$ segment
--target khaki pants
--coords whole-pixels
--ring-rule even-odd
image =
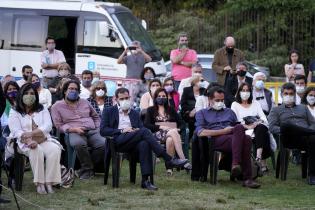
[[[56,184],[61,182],[61,169],[60,162],[61,150],[58,145],[54,143],[49,141],[46,141],[38,145],[36,149],[29,149],[28,154],[32,170],[33,171],[34,181],[35,184],[39,183],[43,184],[45,183],[49,183]]]

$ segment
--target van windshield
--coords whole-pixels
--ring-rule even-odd
[[[117,25],[128,45],[131,44],[132,41],[136,40],[141,42],[142,47],[146,53],[147,52],[150,55],[153,61],[160,61],[161,59],[161,54],[160,50],[157,49],[152,40],[145,29],[142,26],[136,18],[136,17],[131,14],[131,13],[126,12],[124,13],[117,13],[112,15],[114,20]]]

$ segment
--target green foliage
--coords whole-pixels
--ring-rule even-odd
[[[284,65],[289,62],[288,61],[288,56],[284,56],[287,54],[287,47],[284,45],[281,46],[273,45],[262,52],[260,56],[258,57],[257,53],[254,53],[247,50],[244,51],[246,59],[251,61],[256,64],[263,66],[269,67],[272,75],[283,76],[284,76]]]
[[[244,51],[246,55],[246,59],[258,64],[270,67],[272,75],[283,75],[283,66],[287,61],[288,53],[290,49],[298,49],[301,55],[301,61],[305,67],[314,56],[315,40],[314,41],[315,31],[313,28],[315,24],[315,0],[201,0],[164,0],[160,1],[156,0],[146,0],[142,1],[128,0],[121,0],[120,2],[131,9],[136,16],[147,21],[149,27],[149,31],[156,44],[161,50],[165,60],[169,60],[169,54],[170,50],[176,47],[176,40],[178,33],[185,31],[190,35],[189,46],[194,49],[199,53],[214,53],[215,50],[222,47],[224,38],[228,35],[233,35],[236,39],[236,47]],[[250,50],[249,51],[249,46],[253,46]]]

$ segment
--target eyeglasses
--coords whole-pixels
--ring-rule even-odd
[[[97,87],[94,89],[98,90],[102,90],[100,89],[105,90],[105,87]]]

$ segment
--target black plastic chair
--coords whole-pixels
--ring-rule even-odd
[[[209,143],[209,150],[210,168],[210,182],[212,185],[216,185],[217,183],[217,176],[219,168],[219,161],[221,154],[221,152],[213,148],[214,144],[214,141],[210,140]]]
[[[287,178],[287,174],[289,161],[290,149],[292,149],[293,148],[288,148],[283,145],[283,138],[282,140],[280,135],[279,137],[279,152],[277,157],[276,172],[276,178],[279,178],[279,175],[282,181],[285,181]],[[301,154],[301,164],[302,174],[302,178],[306,178],[307,176],[307,156],[306,152],[302,151]]]
[[[107,185],[108,181],[110,162],[112,162],[112,187],[114,188],[118,188],[119,186],[119,181],[121,165],[124,155],[127,155],[129,160],[130,181],[130,182],[135,184],[136,182],[136,173],[137,159],[137,154],[136,152],[126,153],[119,152],[116,150],[116,146],[113,137],[107,136],[106,139],[106,146],[105,150],[104,167],[105,171],[104,176],[104,185]],[[153,177],[149,177],[151,178],[151,183],[153,183]]]
[[[24,155],[18,152],[18,148],[17,139],[13,139],[14,149],[14,158],[13,162],[14,166],[14,171],[15,189],[16,191],[20,191],[22,190],[22,186],[24,174],[24,169],[25,159]]]

